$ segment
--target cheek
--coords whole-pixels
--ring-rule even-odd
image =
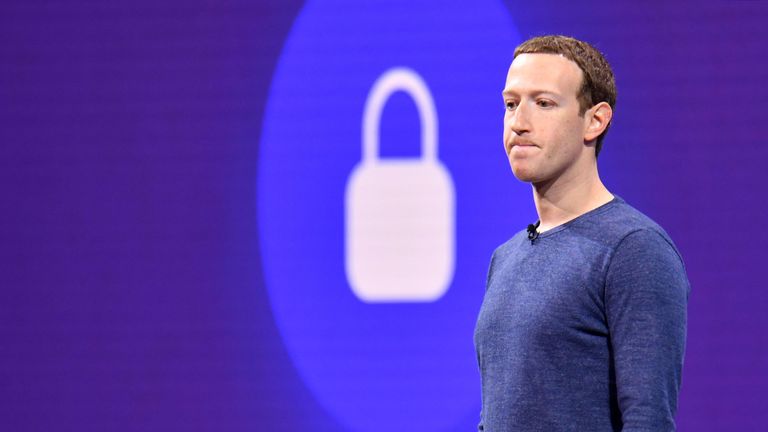
[[[578,149],[583,143],[583,135],[582,122],[577,119],[570,118],[561,122],[559,127],[555,129],[556,138],[560,144],[561,151],[569,152]]]

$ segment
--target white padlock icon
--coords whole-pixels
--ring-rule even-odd
[[[435,301],[444,295],[453,279],[455,260],[455,191],[449,171],[438,161],[438,123],[436,109],[427,85],[417,73],[410,69],[401,67],[388,70],[374,84],[365,103],[362,128],[362,160],[353,170],[348,180],[345,197],[346,217],[345,261],[347,277],[353,292],[364,302],[424,302]],[[379,129],[381,116],[385,103],[395,91],[404,91],[413,98],[420,116],[422,152],[421,158],[379,158]]]

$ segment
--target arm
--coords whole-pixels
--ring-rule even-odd
[[[690,289],[682,261],[674,247],[660,234],[650,229],[643,229],[627,235],[614,252],[608,268],[605,290],[606,311],[615,370],[617,396],[624,432],[675,431],[674,419],[680,385],[686,333],[686,314],[688,294]]]
[[[490,262],[488,271],[486,276],[485,293],[488,289],[490,284],[491,277],[493,272],[494,264],[498,248],[492,254]],[[485,430],[484,425],[484,404],[481,398],[481,405],[480,420],[476,429],[481,432]],[[481,360],[479,354],[480,353],[476,351],[478,368],[482,375]]]

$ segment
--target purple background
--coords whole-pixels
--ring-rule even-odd
[[[0,186],[3,208],[0,214],[0,430],[340,430],[297,377],[274,325],[261,273],[254,194],[261,118],[273,68],[301,2],[272,0],[257,2],[4,2],[0,8]],[[659,4],[640,6],[509,1],[507,6],[522,36],[560,32],[587,39],[604,51],[618,76],[619,98],[616,119],[600,159],[604,179],[611,189],[661,223],[674,238],[685,258],[692,284],[688,344],[678,422],[680,431],[763,430],[768,421],[768,294],[764,288],[768,214],[766,191],[768,67],[763,55],[768,38],[768,8],[757,2],[724,2],[711,5]]]

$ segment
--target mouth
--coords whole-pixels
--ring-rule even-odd
[[[536,144],[530,141],[524,140],[513,140],[507,147],[508,152],[512,152],[511,151],[516,148],[522,149],[538,147]]]
[[[525,140],[513,140],[512,145],[512,147],[518,146],[525,147],[532,147],[536,146],[533,142]]]

